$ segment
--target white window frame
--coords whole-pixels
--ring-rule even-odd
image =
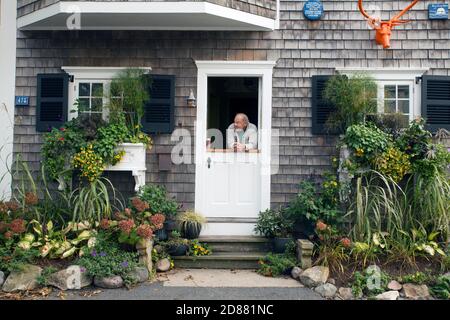
[[[410,85],[410,110],[409,119],[412,120],[421,115],[421,83],[415,80],[417,77],[421,77],[430,68],[336,68],[336,71],[341,74],[351,76],[360,73],[365,73],[373,77],[378,85],[378,113],[380,110],[380,104],[385,102],[380,100],[381,93],[384,97],[384,86],[382,94],[379,89],[386,84]],[[384,111],[384,104],[383,109]]]
[[[103,83],[104,85],[103,91],[105,92],[109,91],[109,86],[111,81],[117,73],[128,68],[126,67],[90,67],[68,66],[64,66],[60,68],[74,78],[73,81],[69,82],[68,101],[68,121],[78,117],[78,111],[74,105],[78,97],[78,91],[79,83]],[[138,67],[148,73],[152,70],[150,67]],[[106,120],[108,113],[106,109],[103,109],[102,117]],[[105,97],[103,99],[104,106],[108,103]]]

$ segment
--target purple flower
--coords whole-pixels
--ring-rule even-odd
[[[128,265],[128,261],[125,261],[121,263],[121,265],[123,268],[127,268],[129,264]]]
[[[100,256],[102,257],[106,257],[104,256],[108,255],[104,252],[100,252]]]
[[[86,269],[84,267],[80,267],[80,272],[82,273],[86,272]]]
[[[93,257],[96,257],[97,255],[96,249],[95,251],[94,249],[91,253],[92,258]]]

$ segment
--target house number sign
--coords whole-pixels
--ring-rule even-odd
[[[313,21],[318,20],[321,18],[324,12],[323,8],[323,4],[318,0],[308,0],[305,4],[303,8],[303,12],[306,19]]]
[[[15,99],[15,106],[21,107],[25,107],[29,106],[29,100],[30,100],[29,96],[16,96]]]

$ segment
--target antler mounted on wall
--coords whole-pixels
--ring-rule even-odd
[[[358,5],[359,9],[364,17],[368,19],[372,26],[376,31],[376,40],[377,44],[381,45],[385,48],[390,48],[390,41],[391,31],[393,27],[406,23],[410,22],[410,20],[398,20],[403,15],[416,4],[420,0],[415,0],[406,7],[398,14],[389,20],[384,22],[379,19],[369,16],[362,6],[362,0],[358,0]]]

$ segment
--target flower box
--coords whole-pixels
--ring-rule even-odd
[[[105,168],[105,171],[132,171],[132,174],[135,179],[135,191],[138,191],[140,187],[145,185],[146,161],[146,146],[142,143],[122,143],[117,146],[116,150],[119,151],[124,150],[125,154],[120,162],[119,162],[113,166],[111,165]]]
[[[146,146],[142,143],[122,143],[117,146],[116,151],[126,151],[120,162],[114,165],[107,166],[103,171],[131,171],[133,176],[135,180],[135,191],[138,191],[140,187],[145,185],[146,163]],[[58,180],[59,184],[58,190],[63,190],[66,188],[66,184],[63,178],[61,176]]]

